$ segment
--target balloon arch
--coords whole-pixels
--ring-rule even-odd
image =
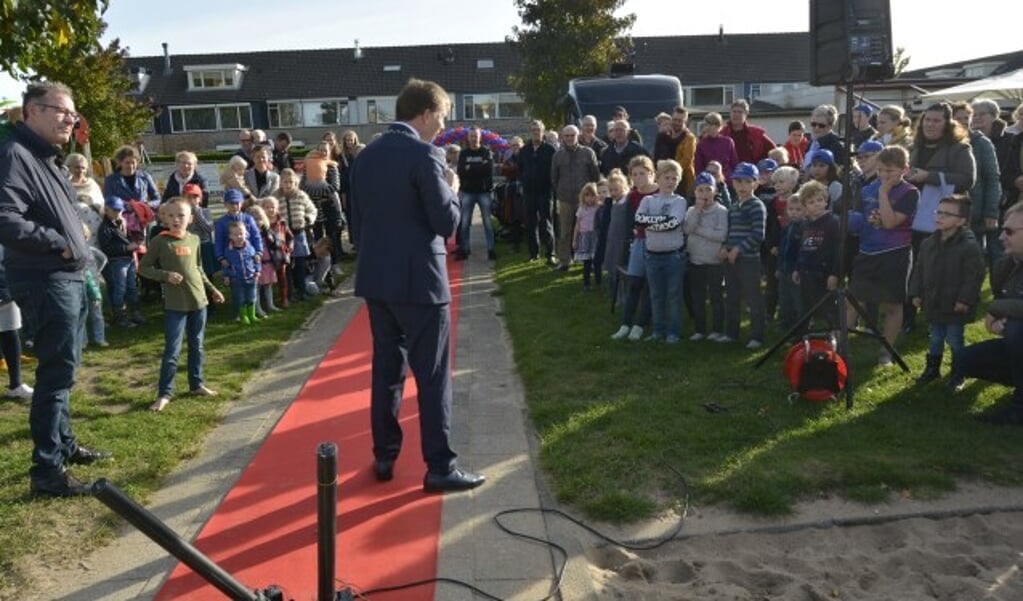
[[[461,126],[442,131],[434,140],[433,144],[442,147],[450,144],[463,142],[472,128]],[[494,151],[506,156],[509,151],[509,144],[507,140],[498,134],[486,129],[480,129],[481,143],[488,146]]]

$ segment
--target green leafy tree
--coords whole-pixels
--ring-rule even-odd
[[[109,0],[0,0],[0,70],[14,74],[20,69],[30,69],[40,58],[57,53],[66,53],[72,56],[81,56],[96,48],[103,25],[101,17],[108,7]]]
[[[513,34],[507,40],[521,57],[520,69],[508,78],[512,86],[523,98],[533,116],[552,126],[559,125],[562,118],[559,101],[566,93],[569,80],[578,77],[607,75],[612,63],[622,60],[628,49],[618,43],[635,21],[635,14],[616,17],[614,13],[625,4],[625,0],[514,0],[523,24],[513,27]]]
[[[88,120],[93,157],[112,156],[116,149],[122,145],[135,142],[154,116],[147,99],[137,97],[130,93],[136,88],[136,81],[130,73],[125,60],[128,51],[121,48],[119,40],[115,39],[107,45],[83,56],[74,57],[57,51],[32,66],[36,77],[60,81],[69,86],[74,93],[76,109]]]

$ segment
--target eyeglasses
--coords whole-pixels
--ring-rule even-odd
[[[961,216],[957,213],[939,210],[935,210],[934,213],[937,217],[950,218],[960,217]]]
[[[827,127],[827,124],[823,123],[815,122],[811,122],[810,124],[812,128],[816,128],[814,129],[820,128],[822,129]]]
[[[39,102],[34,103],[46,109],[52,109],[58,116],[62,120],[70,117],[75,123],[79,122],[81,118],[80,114],[63,107]]]

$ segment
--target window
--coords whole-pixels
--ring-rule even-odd
[[[268,103],[268,114],[270,127],[275,128],[287,128],[300,127],[303,125],[302,116],[302,106],[300,102],[272,102]]]
[[[395,117],[395,109],[396,97],[378,97],[365,99],[365,105],[366,109],[365,114],[367,123],[385,123],[394,121]]]
[[[750,84],[749,91],[749,100],[754,100],[762,95],[762,86],[758,82],[754,84]]]
[[[250,105],[212,105],[210,106],[176,107],[170,107],[171,115],[172,132],[177,133],[193,131],[212,131],[228,129],[246,129],[252,127],[251,110]]]
[[[472,94],[463,96],[463,120],[507,118],[518,118],[526,116],[526,105],[518,94],[506,93],[498,94]]]
[[[477,59],[477,69],[494,69],[494,59]]]
[[[189,90],[234,89],[239,87],[241,76],[245,69],[242,65],[235,64],[233,65],[212,65],[186,66],[185,70],[188,74]]]
[[[308,127],[345,124],[349,124],[349,116],[347,100],[335,100],[329,99],[320,101],[306,101],[302,103],[302,108],[303,124]]]
[[[401,66],[399,65],[386,65],[382,68],[384,72],[400,72],[401,70]]]
[[[697,106],[716,107],[729,106],[734,98],[734,90],[729,86],[708,86],[706,87],[690,87],[685,89],[685,104],[688,106]]]

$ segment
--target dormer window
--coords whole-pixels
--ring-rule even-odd
[[[483,70],[484,69],[494,69],[494,59],[477,59],[477,69]]]
[[[386,65],[382,68],[384,72],[400,72],[401,70],[401,65]]]
[[[231,64],[227,65],[204,65],[186,66],[185,70],[188,76],[189,90],[215,90],[236,89],[240,87],[241,79],[247,68],[239,64]]]

